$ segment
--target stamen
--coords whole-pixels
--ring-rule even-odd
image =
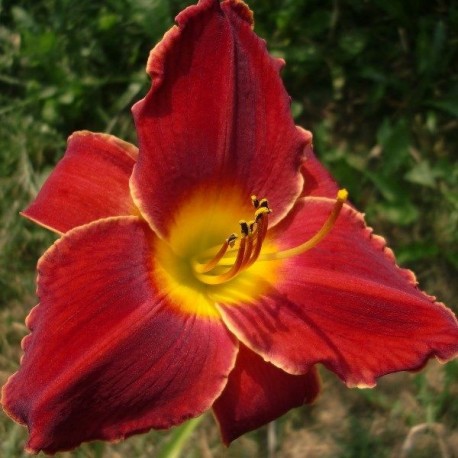
[[[267,253],[257,258],[261,261],[284,259],[301,254],[309,250],[315,246],[326,237],[333,227],[342,208],[348,197],[348,193],[346,189],[342,189],[338,191],[333,209],[326,221],[318,232],[307,241],[300,245],[283,251],[271,253]]]
[[[263,209],[263,211],[256,215],[257,222],[256,243],[252,257],[244,266],[245,269],[251,266],[259,257],[264,240],[267,233],[268,225],[268,215],[271,211],[265,207],[261,207],[258,211]]]
[[[255,223],[255,221],[249,221],[248,226],[250,231],[247,237],[247,241],[245,250],[244,257],[240,270],[243,270],[247,265],[250,260],[253,249],[254,234],[253,231]]]
[[[253,205],[256,209],[254,220],[247,222],[243,220],[239,221],[241,234],[241,239],[238,247],[233,250],[237,252],[235,257],[227,252],[229,247],[233,248],[238,234],[231,234],[210,261],[203,264],[193,260],[193,267],[196,278],[207,285],[218,285],[226,282],[237,276],[241,271],[245,270],[258,260],[265,261],[283,259],[301,254],[311,249],[327,236],[332,229],[348,196],[348,192],[344,188],[338,191],[335,204],[328,218],[318,232],[307,241],[298,246],[279,252],[260,254],[268,229],[268,217],[271,210],[266,199],[258,200],[256,196],[252,196]],[[215,274],[215,267],[220,267],[219,272],[223,266],[231,266],[228,270],[220,274]],[[213,247],[200,255],[201,257],[210,256],[215,252]]]
[[[239,236],[235,233],[232,233],[226,240],[231,248],[233,248],[238,237]]]
[[[226,239],[219,250],[213,258],[209,261],[204,264],[199,263],[196,261],[193,262],[193,267],[195,271],[200,273],[204,273],[208,272],[214,268],[227,252],[228,247],[233,247],[237,238],[238,238],[237,234],[233,233]]]
[[[255,221],[258,222],[264,214],[265,216],[273,211],[268,208],[269,207],[264,206],[259,208],[258,209],[255,213]]]
[[[273,211],[266,207],[260,207],[255,213],[255,219],[256,227],[253,235],[255,243],[251,258],[246,260],[243,265],[243,269],[250,267],[258,258],[265,238],[267,233],[268,225],[268,214]],[[234,256],[224,257],[218,265],[231,265],[234,261]]]
[[[240,221],[242,236],[240,243],[240,246],[238,250],[236,259],[234,263],[231,268],[222,274],[218,275],[203,275],[196,271],[195,272],[196,277],[201,281],[206,284],[211,285],[216,285],[224,283],[233,278],[238,274],[241,269],[245,257],[246,243],[247,235],[244,234],[245,224],[247,229],[249,227],[245,221]]]
[[[249,232],[249,226],[247,222],[243,220],[240,220],[239,222],[241,229],[241,231],[242,235],[247,236],[248,236]]]
[[[252,195],[251,197],[252,203],[255,209],[257,209],[259,206],[259,201],[256,195]]]

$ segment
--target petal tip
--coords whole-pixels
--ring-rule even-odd
[[[87,130],[74,131],[68,138],[67,141],[67,146],[74,142],[81,140],[85,141],[90,137],[94,140],[98,140],[105,141],[117,148],[121,150],[133,159],[136,160],[138,156],[138,148],[134,145],[115,136],[110,134],[99,132],[94,132]]]
[[[21,215],[21,216],[34,223],[50,231],[55,233],[60,236],[61,236],[65,233],[58,229],[47,224],[32,215],[35,213],[34,208],[34,202],[32,202],[26,209],[18,213]]]
[[[78,130],[80,131],[75,131],[69,135],[67,139],[67,143],[68,143],[76,138],[81,137],[88,136],[92,134],[92,132],[88,130]]]
[[[13,412],[12,408],[10,408],[9,403],[7,396],[7,391],[17,374],[17,372],[13,373],[15,374],[10,375],[5,383],[2,387],[0,393],[0,405],[7,416],[20,425],[26,426],[24,419],[17,415]]]
[[[303,140],[305,144],[305,146],[311,146],[313,139],[313,133],[310,131],[300,126],[296,125],[297,130],[299,131],[303,138]]]
[[[186,28],[188,24],[197,18],[208,10],[215,9],[221,11],[219,0],[200,0],[198,4],[189,6],[179,13],[175,19],[176,25],[172,26],[164,35],[162,39],[152,48],[148,57],[146,68],[146,72],[150,76],[154,83],[154,88],[151,89],[155,92],[162,83],[166,64],[167,55],[170,50],[175,46],[175,42],[179,39],[182,30]],[[132,110],[134,116],[137,115],[144,103],[145,98],[133,105]]]
[[[346,384],[348,388],[367,389],[372,389],[376,387],[376,383],[375,381],[373,382],[365,382],[349,383],[351,382],[346,383]]]
[[[444,357],[437,355],[435,355],[436,360],[441,364],[445,364],[457,358],[458,358],[458,349],[454,352],[450,354],[452,355],[448,356],[444,356]],[[444,306],[445,308],[445,305]]]
[[[274,62],[277,69],[278,74],[279,73],[283,70],[286,65],[286,61],[282,58],[274,58]]]
[[[252,27],[254,26],[254,14],[253,12],[244,1],[240,0],[227,0],[222,3],[223,6],[228,5],[241,19],[245,21]]]
[[[28,454],[33,455],[37,455],[40,451],[40,449],[35,449],[31,447],[26,445],[24,448],[24,451]]]

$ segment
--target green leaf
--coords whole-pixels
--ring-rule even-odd
[[[430,164],[426,161],[422,161],[405,174],[405,178],[406,180],[423,186],[432,188],[436,188],[436,179],[437,173],[431,168]]]
[[[458,117],[458,97],[454,99],[452,98],[448,100],[442,100],[435,102],[430,102],[426,105],[436,108],[445,112],[453,116]]]
[[[378,143],[382,148],[383,173],[390,176],[393,172],[397,172],[404,165],[410,161],[409,148],[411,141],[410,134],[406,119],[401,119],[394,125],[389,118],[385,118],[382,124],[377,131],[377,139]]]
[[[418,210],[411,202],[407,201],[397,201],[395,202],[382,202],[375,205],[376,210],[380,213],[383,218],[392,223],[402,226],[406,226],[411,224],[418,220],[419,214]]]
[[[397,202],[399,198],[403,193],[403,189],[402,185],[399,180],[395,175],[387,176],[382,175],[378,173],[368,170],[364,170],[363,174],[370,179],[377,189],[381,194],[383,198],[390,202]]]
[[[396,254],[397,260],[399,264],[404,264],[411,263],[426,259],[430,259],[436,256],[439,252],[439,248],[435,245],[431,243],[426,242],[422,243],[415,243],[400,247],[396,250]]]
[[[169,442],[165,446],[161,448],[155,458],[178,458],[180,457],[187,442],[193,432],[203,419],[204,415],[193,419],[192,419],[181,425],[173,429],[169,437]]]

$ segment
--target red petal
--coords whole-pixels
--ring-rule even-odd
[[[128,215],[139,213],[130,197],[129,180],[137,155],[137,147],[110,135],[81,131],[69,136],[66,154],[56,167],[43,186],[36,199],[22,214],[28,218],[50,229],[60,233],[64,233],[73,228],[105,217]]]
[[[215,415],[220,426],[223,440],[226,445],[246,432],[256,429],[277,418],[291,409],[314,401],[319,392],[320,384],[317,372],[314,367],[306,375],[291,375],[264,361],[261,357],[241,344],[237,358],[236,365],[229,377],[228,382],[222,394],[213,405]]]
[[[298,126],[299,131],[303,134],[306,139],[309,139],[307,147],[305,151],[305,158],[301,170],[304,180],[304,184],[301,196],[314,196],[335,198],[339,188],[338,188],[337,184],[325,167],[319,162],[314,153],[311,138],[311,133],[299,127]]]
[[[169,218],[180,207],[183,198],[197,186],[224,183],[227,187],[238,186],[248,200],[251,194],[267,197],[274,210],[272,222],[278,221],[286,214],[301,191],[303,181],[299,169],[306,141],[303,136],[295,127],[290,114],[290,101],[278,74],[283,61],[270,58],[264,44],[252,31],[251,13],[242,2],[234,1],[201,0],[198,5],[189,7],[177,17],[178,26],[173,27],[150,53],[147,69],[152,79],[152,87],[146,98],[135,105],[133,109],[140,145],[140,156],[133,175],[133,190],[135,201],[151,225],[163,235],[167,234]]]
[[[20,369],[3,388],[2,404],[10,416],[29,426],[30,434],[27,448],[35,452],[41,450],[50,453],[75,447],[83,441],[98,439],[114,440],[153,428],[166,428],[198,415],[210,407],[225,386],[227,377],[235,362],[237,343],[218,319],[206,319],[178,313],[171,307],[163,293],[154,290],[151,275],[151,232],[147,224],[134,217],[120,217],[94,223],[74,230],[65,235],[44,255],[39,264],[38,293],[42,302],[33,311],[27,322],[33,332],[25,342],[26,352]]]
[[[456,318],[446,307],[420,291],[415,285],[415,277],[411,272],[399,269],[394,262],[394,257],[382,238],[374,235],[365,225],[361,214],[345,205],[332,232],[313,249],[303,254],[283,261],[278,268],[278,281],[266,295],[252,304],[237,307],[220,306],[223,317],[228,326],[239,339],[267,360],[291,373],[303,373],[319,361],[336,373],[350,386],[373,386],[377,377],[395,371],[419,369],[433,355],[445,361],[458,353],[458,328]],[[298,245],[316,232],[331,211],[333,202],[327,199],[310,198],[300,201],[288,217],[275,229],[276,243],[282,248]]]

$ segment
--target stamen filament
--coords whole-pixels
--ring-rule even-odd
[[[251,198],[252,203],[255,209],[257,209],[259,206],[259,201],[256,195],[252,195]]]
[[[300,245],[283,251],[264,254],[258,258],[261,261],[267,261],[287,258],[301,254],[309,250],[315,246],[326,237],[333,227],[340,212],[348,197],[348,193],[346,189],[342,189],[338,191],[335,204],[331,213],[319,231],[307,241]]]
[[[204,273],[208,272],[214,268],[223,257],[226,253],[229,247],[233,247],[237,238],[238,238],[237,234],[233,233],[227,238],[218,251],[211,260],[203,264],[198,262],[195,259],[192,264],[195,271],[199,273]]]
[[[247,242],[243,260],[239,270],[243,270],[247,265],[250,260],[251,255],[253,250],[253,238],[254,238],[252,234],[251,234],[247,237],[248,241]]]
[[[258,222],[256,244],[251,259],[244,265],[244,269],[250,267],[259,257],[264,240],[267,233],[268,223],[268,212],[264,212]]]
[[[246,236],[242,236],[236,258],[235,262],[230,269],[222,274],[218,275],[209,275],[201,274],[195,271],[195,274],[198,279],[204,283],[210,285],[216,285],[221,284],[231,279],[236,276],[239,272],[242,266],[244,260],[246,244]]]

